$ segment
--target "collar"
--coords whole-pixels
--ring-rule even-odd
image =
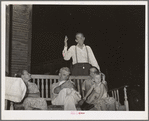
[[[85,44],[83,44],[83,49],[85,46]],[[77,48],[78,46],[80,44],[77,44]]]

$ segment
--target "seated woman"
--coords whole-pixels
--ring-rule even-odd
[[[95,82],[87,93],[85,97],[82,99],[86,100],[86,102],[90,104],[94,104],[94,105],[97,111],[98,110],[115,110],[115,99],[113,97],[109,97],[107,93],[107,86],[106,84],[101,82],[101,73],[97,75],[96,75],[94,79]],[[105,82],[104,80],[103,82]]]
[[[36,84],[31,82],[30,83],[31,75],[25,70],[23,70],[21,76],[21,77],[25,83],[27,87],[27,92],[25,97],[23,101],[23,106],[25,109],[26,110],[47,110],[47,103],[45,99],[44,98],[40,98],[40,93],[38,88]]]

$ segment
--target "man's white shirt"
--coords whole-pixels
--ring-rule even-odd
[[[88,46],[83,45],[83,48],[82,49],[77,46],[74,45],[72,46],[68,49],[68,47],[64,47],[64,49],[62,53],[65,60],[70,60],[71,56],[73,61],[72,62],[73,65],[77,63],[77,62],[79,63],[90,63],[91,65],[96,67],[100,70],[99,66],[95,57],[93,53],[91,48]],[[77,59],[76,56],[76,50],[77,52]],[[88,55],[87,57],[87,53],[88,51]],[[89,62],[88,61],[89,58]]]

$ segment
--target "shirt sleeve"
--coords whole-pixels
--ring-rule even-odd
[[[55,88],[59,86],[57,83],[53,83],[52,86],[52,93],[55,94],[54,91]]]
[[[99,70],[100,72],[100,68],[96,59],[91,48],[88,46],[87,45],[89,56],[89,63],[93,66],[97,67]]]
[[[63,58],[64,56],[64,60],[70,60],[70,59],[72,56],[73,47],[71,46],[67,51],[67,47],[64,47],[64,50],[62,52]]]

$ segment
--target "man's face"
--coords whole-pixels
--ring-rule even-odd
[[[101,74],[97,75],[94,77],[94,79],[96,83],[100,83],[101,81]]]
[[[76,37],[76,42],[77,42],[81,45],[85,44],[84,43],[85,37],[80,33],[81,34],[77,34]]]
[[[25,80],[30,80],[31,78],[31,74],[29,74],[25,69],[23,72],[23,75],[22,75]]]
[[[96,69],[95,68],[91,68],[90,71],[90,75],[93,79],[95,75],[94,71],[95,73]]]
[[[59,79],[62,81],[64,80],[68,80],[70,73],[64,70],[62,70],[59,75]]]

